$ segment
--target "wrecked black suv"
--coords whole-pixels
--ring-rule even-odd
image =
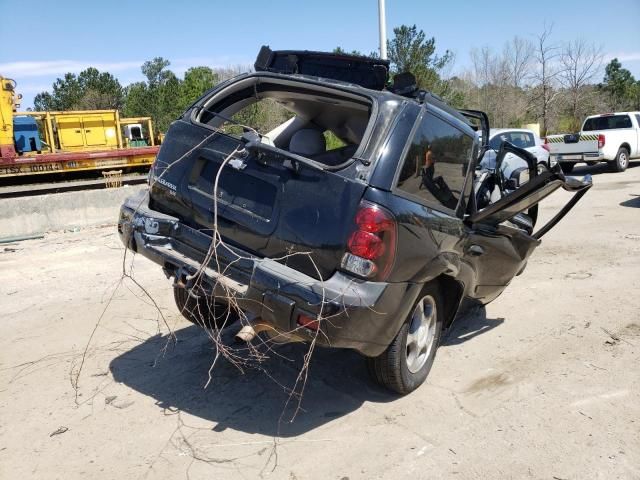
[[[565,178],[560,169],[537,164],[535,157],[524,150],[503,142],[491,170],[481,166],[490,127],[484,113],[453,109],[431,94],[416,89],[411,74],[396,75],[393,86],[387,84],[388,62],[380,60],[315,52],[273,51],[264,46],[256,62],[256,71],[233,78],[210,90],[171,125],[151,172],[149,190],[129,198],[122,207],[119,229],[124,244],[162,266],[167,276],[173,278],[176,303],[187,319],[213,329],[232,325],[251,334],[262,329],[276,341],[315,341],[324,346],[354,349],[367,357],[373,377],[386,387],[405,394],[418,387],[428,376],[443,330],[449,327],[464,300],[485,304],[495,299],[524,267],[543,234],[556,224],[591,186],[591,179]],[[546,225],[535,231],[538,202],[560,187],[576,194]],[[269,131],[260,131],[245,122],[252,110],[268,117]]]

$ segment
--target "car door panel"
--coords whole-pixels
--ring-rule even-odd
[[[482,303],[488,303],[497,297],[517,274],[523,270],[530,255],[541,242],[518,228],[502,225],[496,228],[478,225],[468,230],[464,244],[464,261],[474,270],[475,284],[468,287],[468,295]]]
[[[500,200],[477,212],[468,218],[468,222],[472,224],[480,223],[488,225],[496,226],[503,222],[512,218],[517,214],[533,207],[556,190],[560,188],[572,193],[583,194],[592,186],[591,176],[587,175],[584,179],[580,180],[574,177],[565,177],[557,166],[538,175]]]
[[[461,255],[460,239],[464,237],[466,228],[462,220],[456,216],[435,210],[405,197],[379,189],[369,188],[365,191],[364,199],[384,207],[393,212],[398,222],[398,236],[397,245],[402,246],[402,254],[397,255],[395,264],[389,282],[411,282],[422,283],[442,273],[447,273],[456,277]]]
[[[498,296],[514,276],[522,271],[530,255],[540,243],[540,238],[562,219],[592,185],[590,175],[581,180],[574,177],[565,177],[558,165],[539,173],[533,159],[529,157],[531,179],[495,202],[467,217],[466,223],[469,228],[464,247],[464,259],[475,271],[476,285],[469,291],[469,295],[485,304]],[[545,225],[533,234],[539,202],[560,188],[575,194],[572,199]],[[510,145],[501,147],[501,156],[508,150],[519,156],[527,157],[527,153]],[[524,222],[516,222],[516,216],[526,216],[523,211],[530,215],[529,228],[519,227]]]

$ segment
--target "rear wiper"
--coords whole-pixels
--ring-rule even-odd
[[[298,172],[300,168],[300,164],[322,171],[326,170],[325,165],[310,159],[270,145],[262,143],[260,134],[256,132],[245,132],[241,138],[245,145],[245,149],[256,156],[256,160],[263,165],[268,165],[267,159],[278,160],[284,162],[289,161],[293,170]]]

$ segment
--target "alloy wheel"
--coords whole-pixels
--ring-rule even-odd
[[[408,370],[412,373],[417,373],[425,364],[435,346],[434,346],[436,334],[437,315],[435,299],[431,295],[427,295],[420,300],[416,305],[411,317],[406,343],[406,362]]]

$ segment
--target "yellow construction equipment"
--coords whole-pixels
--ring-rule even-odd
[[[37,112],[17,112],[17,101],[22,97],[15,94],[16,82],[0,76],[0,178],[35,174],[117,168],[147,167],[151,165],[157,153],[151,117],[120,118],[118,110],[61,111]]]

